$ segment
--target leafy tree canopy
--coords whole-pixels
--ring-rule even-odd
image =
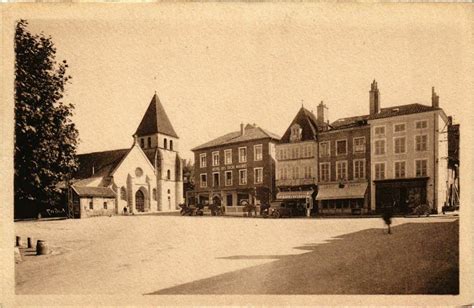
[[[66,61],[57,62],[55,58],[56,54],[56,49],[51,38],[41,34],[32,34],[28,29],[28,21],[22,20],[16,24],[15,43],[15,151],[14,161],[15,167],[14,179],[15,199],[15,212],[19,208],[39,206],[40,210],[52,204],[58,197],[58,183],[66,178],[68,174],[75,171],[77,164],[75,154],[78,141],[78,132],[71,118],[74,106],[63,101],[65,86],[71,78],[66,72],[68,66]]]

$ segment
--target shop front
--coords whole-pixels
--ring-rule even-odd
[[[280,201],[285,201],[286,204],[294,209],[297,216],[302,216],[306,215],[308,217],[310,216],[312,211],[314,207],[314,190],[310,190],[298,191],[282,191],[277,193],[276,199]]]
[[[367,213],[369,204],[368,200],[368,194],[367,190],[368,184],[367,182],[360,182],[356,183],[346,183],[324,184],[319,186],[318,193],[316,197],[318,208],[318,214],[323,215],[348,215],[363,214]]]
[[[391,206],[393,213],[400,214],[410,214],[417,206],[427,204],[427,185],[428,177],[424,177],[422,178],[399,179],[379,180],[374,181],[376,192],[376,210],[378,213],[382,213],[386,207]]]

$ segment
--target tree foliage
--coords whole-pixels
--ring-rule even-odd
[[[66,72],[68,66],[66,61],[57,62],[55,58],[56,54],[56,49],[51,38],[41,34],[32,34],[28,29],[28,21],[22,20],[16,24],[15,43],[15,151],[14,157],[15,171],[14,177],[15,211],[25,207],[36,207],[40,210],[50,205],[57,200],[59,191],[58,184],[77,168],[77,162],[75,156],[78,139],[78,132],[71,118],[74,106],[63,101],[65,86],[71,78]]]

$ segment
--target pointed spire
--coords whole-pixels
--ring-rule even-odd
[[[135,134],[140,137],[141,136],[149,135],[153,134],[160,133],[168,135],[172,137],[179,138],[176,133],[166,113],[164,108],[155,91],[155,93],[139,125]]]

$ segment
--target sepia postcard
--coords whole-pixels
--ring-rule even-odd
[[[468,306],[473,304],[473,277],[472,144],[474,64],[474,12],[472,4],[455,3],[183,2],[143,3],[21,3],[0,5],[2,37],[1,90],[1,279],[0,307],[33,306],[336,306]]]

